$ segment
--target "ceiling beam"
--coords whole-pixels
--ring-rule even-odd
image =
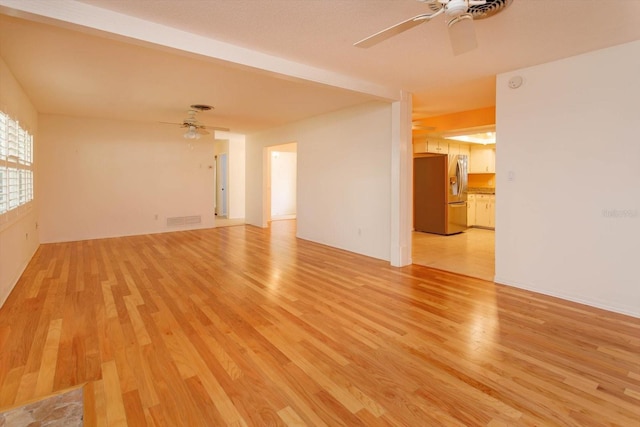
[[[413,135],[426,135],[428,134],[435,135],[453,131],[458,131],[471,130],[491,126],[495,126],[495,107],[488,107],[479,109],[460,112],[416,120],[413,120]]]
[[[93,33],[115,35],[123,39],[139,41],[157,46],[173,49],[248,67],[260,71],[271,73],[280,78],[297,79],[340,88],[372,96],[384,101],[398,101],[401,96],[400,88],[390,88],[327,70],[288,60],[258,51],[241,47],[127,15],[71,0],[0,0],[0,12],[13,16],[72,28]]]

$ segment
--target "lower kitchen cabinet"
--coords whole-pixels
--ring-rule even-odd
[[[481,194],[475,196],[475,226],[482,227],[491,228],[495,228],[495,195],[489,195]]]
[[[469,194],[467,200],[467,227],[471,227],[476,225],[475,220],[476,222],[476,195],[474,194]]]

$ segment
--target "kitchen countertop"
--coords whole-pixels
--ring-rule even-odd
[[[475,187],[469,187],[467,191],[468,194],[480,194],[495,195],[495,188]]]

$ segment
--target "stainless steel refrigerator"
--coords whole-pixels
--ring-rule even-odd
[[[464,155],[443,155],[436,154],[414,158],[414,230],[419,231],[447,235],[459,233],[467,229],[467,197],[468,175],[468,157]]]

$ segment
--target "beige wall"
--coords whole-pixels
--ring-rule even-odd
[[[385,260],[390,260],[391,210],[391,105],[384,103],[369,103],[362,105],[323,115],[247,137],[247,222],[259,226],[265,225],[263,190],[265,185],[266,147],[297,141],[297,237]]]
[[[2,305],[15,285],[39,245],[38,230],[36,226],[38,211],[39,192],[36,187],[34,201],[16,210],[9,212],[0,217],[0,306]],[[0,57],[0,110],[19,120],[22,127],[28,130],[34,137],[35,162],[34,167],[36,185],[40,179],[38,168],[40,161],[37,150],[39,143],[37,112],[3,60]]]
[[[41,238],[43,242],[67,241],[172,231],[184,229],[211,227],[214,221],[213,202],[214,191],[213,186],[213,141],[211,137],[189,142],[182,138],[182,130],[165,125],[92,119],[52,115],[40,115],[40,156],[44,160],[40,168],[41,210],[40,214]],[[167,226],[167,217],[202,216],[201,224],[177,226]]]
[[[640,41],[500,75],[497,80],[497,183],[499,198],[496,208],[496,281],[640,317],[640,288],[637,267],[640,250],[640,166],[640,145],[638,141],[638,113],[640,62]],[[524,77],[524,84],[516,90],[508,88],[509,79],[516,75]]]

